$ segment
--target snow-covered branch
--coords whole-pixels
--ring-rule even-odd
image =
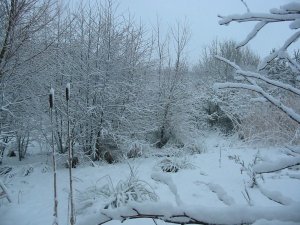
[[[288,59],[289,57],[287,52],[286,51],[287,49],[290,45],[298,40],[300,36],[300,31],[299,31],[295,33],[291,36],[291,37],[287,39],[282,47],[278,50],[266,57],[265,58],[258,66],[259,71],[260,70],[264,69],[267,65],[269,63],[273,60],[278,57],[280,58],[284,58]],[[298,68],[297,65],[296,68]],[[300,70],[299,71],[300,73]]]
[[[256,21],[258,22],[244,40],[239,43],[238,47],[241,47],[245,45],[256,36],[257,33],[266,25],[270,23],[285,22],[290,22],[289,29],[296,30],[300,28],[300,3],[293,3],[286,4],[277,9],[271,9],[269,13],[253,13],[249,12],[242,14],[237,14],[226,16],[218,16],[222,19],[219,22],[220,25],[227,25],[233,22],[239,22],[239,23],[243,22]],[[260,70],[265,68],[266,65],[276,57],[281,57],[288,58],[288,54],[285,52],[290,45],[298,40],[300,35],[300,31],[296,31],[291,37],[287,39],[287,40],[281,48],[270,55],[264,59],[258,67]],[[292,65],[296,67],[300,73],[299,66]]]
[[[292,92],[298,95],[300,94],[300,90],[289,85],[278,81],[276,81],[266,78],[259,74],[248,71],[246,71],[242,70],[239,66],[232,62],[222,57],[218,56],[215,57],[227,63],[235,69],[236,69],[238,74],[242,75],[252,84],[236,83],[229,82],[223,83],[216,83],[214,86],[215,89],[236,88],[246,89],[252,91],[256,92],[260,94],[266,99],[277,107],[284,112],[292,119],[298,123],[300,124],[300,114],[296,113],[292,108],[288,107],[285,105],[280,101],[269,94],[260,87],[253,81],[248,79],[252,78],[256,78],[264,81],[268,83],[281,88]]]
[[[221,207],[191,206],[186,206],[176,207],[170,204],[164,203],[156,204],[158,203],[133,203],[125,207],[111,210],[101,210],[102,216],[98,224],[101,225],[113,220],[117,220],[124,221],[130,219],[138,219],[142,218],[157,219],[170,223],[177,224],[192,224],[215,225],[251,224],[260,219],[286,221],[300,222],[300,215],[298,212],[300,205],[298,202],[287,206],[261,207],[253,207],[237,205]]]
[[[262,22],[258,22],[253,29],[247,36],[245,40],[239,43],[238,46],[241,47],[247,44],[250,40],[254,38],[259,31],[266,25],[269,23],[266,21],[260,21]]]
[[[273,80],[261,75],[261,74],[249,71],[245,71],[240,68],[239,66],[225,58],[220,56],[214,56],[218,59],[228,64],[234,68],[235,70],[236,68],[236,73],[241,75],[245,77],[255,78],[263,81],[267,83],[283,89],[291,92],[295,94],[300,95],[300,90],[290,85],[279,81]]]
[[[219,22],[220,25],[226,25],[232,22],[239,22],[258,21],[276,22],[289,21],[293,21],[299,18],[299,16],[296,12],[292,14],[284,14],[256,13],[252,13],[236,14],[228,16],[218,16],[222,19]]]
[[[288,84],[286,84],[282,82],[270,79],[261,75],[258,73],[253,72],[249,71],[237,70],[236,73],[244,76],[247,77],[255,78],[263,81],[274,86],[278,87],[291,92],[295,94],[300,95],[300,90]]]
[[[225,83],[216,83],[214,86],[215,89],[237,88],[244,89],[245,89],[256,92],[260,94],[270,102],[287,114],[289,117],[295,121],[300,124],[300,115],[293,110],[292,108],[288,107],[281,102],[277,99],[272,96],[266,92],[260,87],[256,85],[250,85],[241,83],[237,83],[227,82]]]

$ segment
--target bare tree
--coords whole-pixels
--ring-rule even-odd
[[[43,31],[53,20],[56,13],[53,0],[4,0],[0,2],[0,93],[1,97],[0,104],[0,134],[1,142],[6,142],[7,138],[14,136],[18,139],[19,158],[22,159],[26,151],[29,138],[28,134],[30,129],[28,125],[31,120],[23,117],[25,113],[30,107],[34,108],[34,101],[27,101],[33,97],[39,95],[29,88],[33,82],[32,75],[41,69],[41,65],[29,69],[28,64],[39,65],[35,59],[43,53],[53,42],[49,39],[47,44],[43,45],[39,37]]]
[[[171,28],[169,36],[162,40],[159,25],[157,28],[157,48],[159,59],[158,63],[159,89],[159,111],[158,115],[159,127],[159,140],[157,143],[157,147],[161,148],[167,143],[173,133],[175,135],[176,119],[176,107],[180,107],[182,105],[184,96],[184,85],[186,85],[187,71],[187,65],[185,56],[185,52],[190,38],[190,32],[187,23],[183,23],[177,22],[175,26]],[[174,61],[171,60],[174,52]],[[173,44],[173,50],[169,45]]]

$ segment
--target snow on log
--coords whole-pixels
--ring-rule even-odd
[[[286,206],[281,206],[266,207],[258,206],[254,207],[239,205],[219,207],[210,207],[195,205],[176,206],[166,203],[133,203],[125,207],[114,209],[105,209],[101,210],[101,215],[99,216],[98,225],[104,224],[113,220],[118,220],[122,222],[129,219],[138,219],[140,218],[157,219],[170,223],[179,224],[192,224],[215,225],[228,225],[247,224],[251,224],[260,219],[285,221],[300,222],[300,215],[299,213],[300,203],[297,203]]]
[[[259,164],[254,165],[253,167],[253,171],[258,174],[266,173],[270,173],[279,171],[284,169],[289,168],[293,166],[300,165],[300,156],[296,157],[289,157],[281,158],[275,161],[269,162],[263,162]]]

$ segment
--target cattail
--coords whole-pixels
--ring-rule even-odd
[[[70,97],[70,83],[67,83],[66,88],[66,100],[69,101]]]
[[[51,138],[52,150],[52,154],[53,172],[53,179],[54,197],[54,210],[53,217],[54,217],[52,225],[58,225],[58,209],[57,190],[57,186],[56,167],[56,161],[54,144],[54,140],[53,121],[53,115],[54,97],[54,90],[51,86],[50,91],[49,98],[50,114],[51,126],[52,134]]]
[[[49,101],[50,109],[52,109],[54,104],[54,89],[52,88],[51,87],[49,97]]]

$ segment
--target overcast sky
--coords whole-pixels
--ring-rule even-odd
[[[143,24],[150,27],[155,25],[157,16],[158,16],[163,27],[174,24],[176,20],[183,21],[187,19],[192,34],[189,46],[188,52],[191,62],[195,63],[199,59],[202,48],[216,38],[220,40],[229,39],[233,39],[237,41],[243,40],[254,25],[253,23],[246,23],[241,24],[235,23],[228,26],[222,26],[218,25],[218,14],[223,15],[242,13],[246,12],[246,9],[240,0],[119,0],[119,10],[129,11],[134,15],[137,20],[141,20]],[[278,47],[292,34],[288,27],[287,23],[284,24],[268,25],[248,46],[255,52],[261,56],[268,54],[272,48]],[[249,7],[252,12],[268,12],[270,8],[274,8],[289,2],[288,0],[246,0]]]

